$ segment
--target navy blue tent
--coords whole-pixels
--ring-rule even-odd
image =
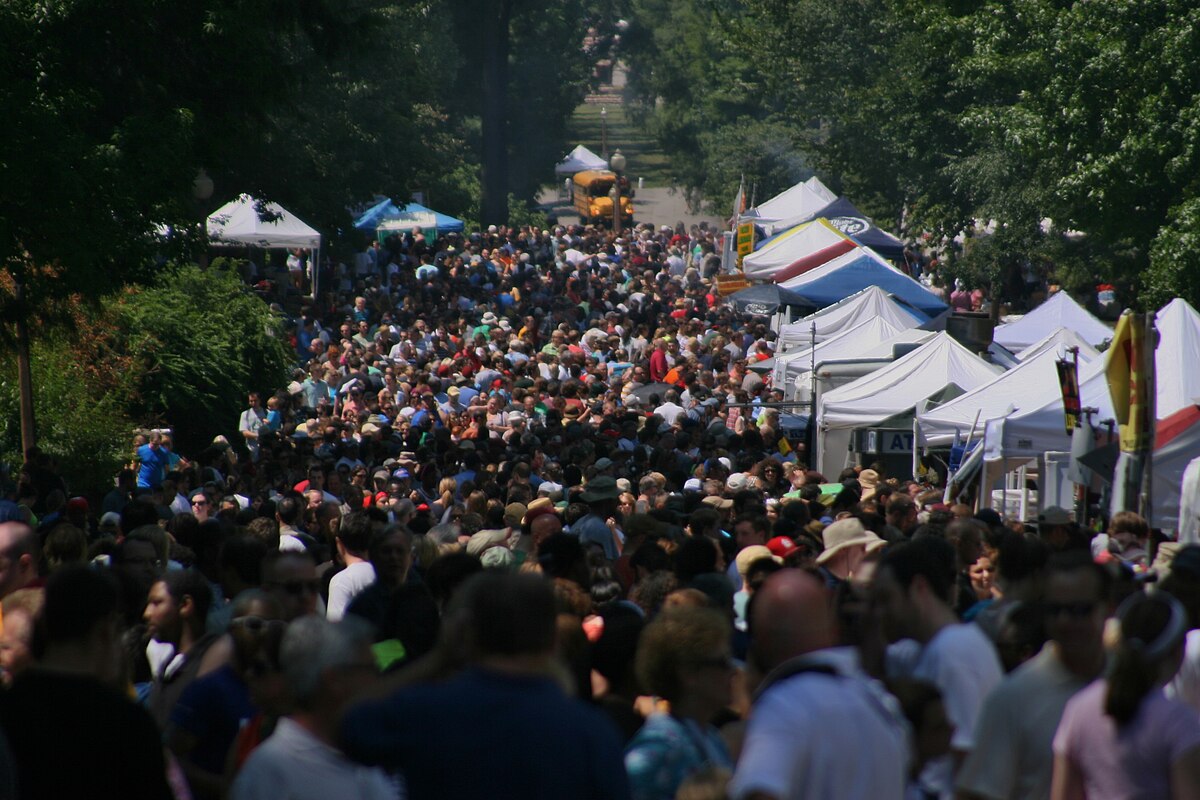
[[[768,317],[775,314],[785,307],[793,308],[795,313],[802,315],[817,311],[818,307],[811,301],[799,293],[782,287],[776,284],[761,284],[737,292],[729,296],[726,302],[733,306],[738,313]]]
[[[897,261],[903,257],[904,245],[898,238],[880,229],[845,197],[840,197],[806,219],[795,220],[795,224],[802,224],[818,218],[825,218],[835,228],[851,238],[859,244],[872,249],[886,258]],[[755,250],[759,250],[786,230],[778,230],[772,237],[762,237],[760,229],[756,238]]]
[[[828,272],[823,266],[788,281],[782,285],[813,301],[820,309],[832,305],[874,284],[931,317],[935,317],[946,311],[948,306],[916,281],[890,267],[871,255],[863,255]]]

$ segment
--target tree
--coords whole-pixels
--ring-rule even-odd
[[[586,0],[547,2],[543,0],[473,0],[450,3],[456,46],[469,55],[458,72],[448,105],[452,113],[474,116],[480,120],[478,147],[482,169],[480,220],[484,224],[508,221],[508,194],[513,193],[525,201],[533,198],[541,182],[535,176],[565,149],[566,121],[592,82],[590,71],[594,53],[585,49],[585,35],[600,15]]]
[[[0,272],[0,322],[11,324],[21,364],[23,438],[26,448],[34,443],[28,326],[30,318],[52,319],[60,302],[72,292],[92,299],[125,282],[145,278],[152,253],[163,246],[155,234],[158,224],[194,231],[198,214],[191,196],[193,179],[202,165],[217,172],[255,141],[256,125],[289,96],[312,65],[335,55],[371,17],[371,5],[317,0],[247,4],[210,0],[191,3],[165,3],[131,0],[114,5],[73,0],[14,0],[0,5],[0,114],[5,120],[0,137]]]
[[[112,351],[130,360],[138,383],[128,398],[128,415],[138,420],[158,420],[175,428],[181,448],[199,449],[211,442],[215,435],[233,433],[247,391],[272,392],[285,383],[288,369],[297,360],[285,337],[282,319],[244,285],[233,266],[216,263],[206,271],[190,264],[165,268],[149,286],[127,288],[104,301],[101,319],[113,332]]]

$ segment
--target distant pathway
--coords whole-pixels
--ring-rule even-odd
[[[627,173],[634,185],[641,177],[644,185],[634,194],[635,221],[674,226],[678,221],[690,226],[704,221],[716,227],[720,222],[711,215],[690,213],[681,189],[676,188],[670,174],[669,162],[655,140],[626,117],[622,91],[626,82],[626,71],[619,63],[614,70],[612,83],[601,85],[597,92],[588,95],[572,117],[571,126],[577,143],[582,143],[601,155],[602,127],[599,110],[605,108],[607,120],[603,125],[610,152],[619,148],[628,160]],[[542,209],[565,223],[578,221],[569,200],[564,200],[561,187],[553,185],[544,188],[539,198]]]

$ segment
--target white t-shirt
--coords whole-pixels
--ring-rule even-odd
[[[957,778],[956,789],[999,800],[1039,800],[1050,796],[1053,761],[1052,742],[1064,709],[1069,699],[1089,683],[1067,671],[1057,656],[1056,645],[1051,642],[1036,656],[1009,675],[985,699],[979,714],[975,734],[976,745],[964,763]]]
[[[830,650],[809,654],[804,660],[832,667],[838,675],[813,672],[800,673],[771,686],[753,706],[738,767],[727,791],[730,798],[741,800],[758,791],[785,800],[837,798],[872,798],[876,800],[903,800],[909,754],[906,728],[895,712],[887,709],[882,691],[872,687],[868,678],[847,667],[846,659]]]
[[[339,751],[326,744],[288,717],[280,719],[273,734],[252,753],[235,780],[231,790],[233,800],[263,800],[286,797],[299,798],[353,797],[363,800],[394,800],[398,795],[395,786],[381,769],[363,766],[350,761]]]
[[[1178,701],[1186,704],[1200,713],[1200,630],[1192,630],[1187,633],[1184,657],[1179,670],[1174,678],[1165,688],[1166,695]]]
[[[329,600],[326,614],[328,621],[339,621],[344,617],[346,610],[355,596],[376,581],[374,566],[369,562],[364,561],[351,564],[332,578],[329,587]]]
[[[1003,678],[1003,670],[992,643],[977,625],[960,623],[945,626],[919,651],[911,670],[893,673],[893,677],[909,677],[928,681],[940,689],[948,719],[956,727],[951,742],[952,749],[968,752],[973,749],[977,719],[984,699]],[[952,796],[954,772],[952,757],[948,756],[929,762],[922,772],[921,779],[923,785],[947,798]],[[889,669],[894,667],[895,661],[889,651]]]

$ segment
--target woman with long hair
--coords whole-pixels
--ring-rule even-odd
[[[1167,698],[1161,689],[1180,668],[1189,617],[1180,602],[1161,590],[1152,595],[1134,594],[1119,607],[1120,637],[1108,675],[1085,688],[1068,702],[1053,742],[1055,757],[1052,784],[1052,800],[1074,800],[1078,798],[1160,798],[1172,800],[1200,797],[1200,715],[1186,705]],[[1049,608],[1049,614],[1077,618],[1077,608]]]

